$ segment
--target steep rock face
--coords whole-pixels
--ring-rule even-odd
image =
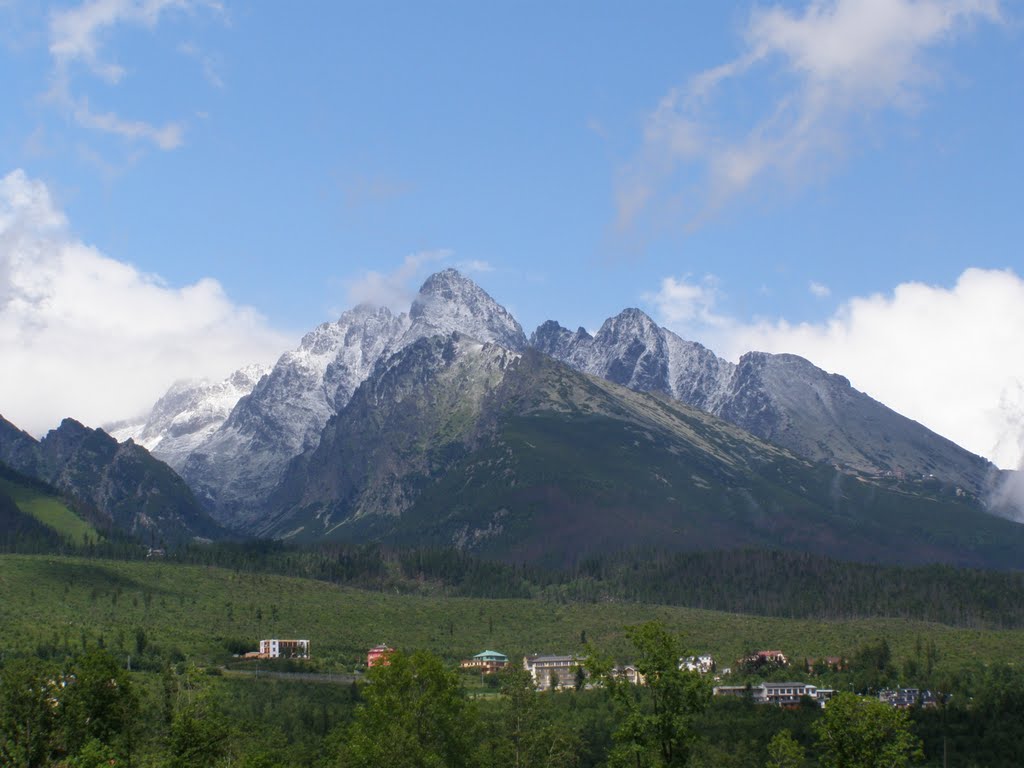
[[[290,458],[316,445],[321,431],[340,403],[345,403],[379,357],[395,342],[408,327],[408,318],[394,315],[390,310],[363,305],[344,313],[336,322],[323,324],[304,336],[298,348],[282,355],[269,374],[262,378],[250,394],[240,399],[223,425],[192,451],[182,466],[183,477],[223,520],[234,522],[248,518],[277,482]]]
[[[0,419],[0,460],[22,473],[47,483],[90,507],[120,530],[148,542],[183,543],[196,537],[211,538],[223,536],[224,532],[204,511],[184,481],[168,466],[131,441],[120,443],[103,431],[89,428],[71,419],[65,419],[56,430],[52,430],[39,442]]]
[[[399,516],[412,504],[424,482],[470,448],[474,441],[484,398],[500,381],[520,355],[493,343],[484,343],[459,333],[420,339],[380,363],[339,414],[328,423],[316,448],[293,462],[268,507],[276,513],[262,525],[263,533],[325,535],[339,525],[368,516]]]
[[[853,388],[845,377],[824,372],[805,359],[795,355],[752,352],[742,356],[732,378],[728,395],[718,411],[718,415],[764,439],[787,448],[802,456],[870,474],[890,473],[897,476],[936,477],[980,495],[990,482],[994,469],[991,464]]]
[[[544,322],[532,336],[529,345],[577,369],[638,391],[663,393],[694,407],[711,412],[716,410],[726,393],[726,385],[734,366],[699,344],[682,339],[670,331],[656,325],[653,320],[639,309],[630,308],[605,321],[593,338],[582,327],[573,334],[553,321]]]
[[[65,419],[58,428],[48,433],[40,443],[48,473],[48,482],[90,503],[110,516],[117,528],[139,538],[180,543],[196,537],[213,538],[223,535],[223,530],[210,519],[182,479],[168,466],[131,441],[120,443],[103,431],[88,428],[71,419]]]
[[[829,374],[801,357],[753,352],[743,356],[737,366],[721,359],[699,344],[683,340],[636,309],[628,309],[605,322],[593,338],[581,329],[573,334],[552,321],[541,325],[531,338],[531,345],[573,367],[639,391],[660,392],[720,417],[805,458],[832,463],[849,470],[875,475],[935,477],[955,484],[980,497],[985,495],[995,471],[991,464],[854,389],[845,377]]]
[[[226,421],[232,410],[242,397],[250,394],[262,377],[270,372],[270,366],[254,364],[238,370],[222,381],[183,381],[175,383],[140,423],[115,425],[106,431],[119,442],[131,439],[177,470],[181,469],[190,454],[213,434]]]
[[[508,349],[520,351],[526,347],[527,341],[521,326],[510,313],[474,282],[453,269],[446,269],[427,277],[409,311],[410,327],[396,350],[421,338],[439,335],[445,336],[457,332],[484,342],[496,343]]]
[[[329,422],[317,447],[292,461],[283,482],[270,500],[260,533],[284,538],[368,540],[458,547],[516,561],[563,563],[596,553],[651,546],[669,550],[763,547],[793,549],[858,559],[1005,566],[1018,562],[1024,547],[1024,527],[984,513],[979,506],[941,488],[930,491],[897,482],[867,482],[823,464],[813,464],[720,419],[659,394],[640,393],[577,371],[531,349],[521,354],[456,335],[420,340],[380,364],[342,411]]]
[[[299,348],[282,356],[269,375],[262,379],[249,395],[241,399],[223,425],[207,439],[193,449],[182,467],[182,475],[223,521],[244,527],[254,523],[264,500],[281,478],[290,459],[316,446],[327,421],[344,406],[379,361],[424,338],[457,332],[484,342],[497,343],[512,349],[522,349],[527,342],[520,326],[510,314],[476,284],[450,268],[429,277],[422,286],[408,314],[395,315],[387,308],[358,307],[343,314],[337,322],[324,324],[303,338]]]
[[[42,479],[44,473],[40,448],[37,440],[4,418],[0,415],[0,462],[27,476]]]

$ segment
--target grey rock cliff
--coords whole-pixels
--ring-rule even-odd
[[[394,315],[389,309],[363,305],[344,313],[336,322],[324,324],[305,336],[297,350],[285,353],[252,391],[239,400],[224,423],[190,451],[180,470],[185,478],[222,521],[244,527],[254,523],[267,496],[279,482],[290,459],[316,446],[329,419],[347,404],[355,391],[380,361],[423,338],[461,333],[468,337],[514,349],[526,347],[526,337],[517,321],[480,287],[454,270],[448,269],[427,278],[407,314]]]
[[[639,391],[659,392],[710,413],[805,458],[833,463],[843,469],[873,475],[936,477],[959,486],[976,496],[984,496],[994,474],[993,465],[854,389],[846,378],[826,372],[796,355],[750,352],[735,366],[701,346],[660,327],[639,309],[628,309],[605,322],[593,338],[582,329],[574,333],[549,320],[530,337],[532,346],[573,367]]]

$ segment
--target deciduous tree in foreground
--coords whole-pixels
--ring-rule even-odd
[[[923,757],[920,740],[913,735],[907,713],[876,699],[861,697],[848,693],[840,693],[827,704],[823,717],[814,726],[823,750],[821,764],[827,768],[902,768]]]
[[[615,734],[616,746],[611,757],[613,764],[641,768],[648,766],[686,766],[696,735],[694,722],[710,703],[710,689],[697,673],[680,669],[680,659],[686,655],[679,639],[672,635],[657,621],[627,628],[626,632],[636,651],[634,665],[645,681],[645,686],[638,687],[612,675],[610,663],[593,657],[588,662],[592,674],[604,683],[622,709],[620,725]]]

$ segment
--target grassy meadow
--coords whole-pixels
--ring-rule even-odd
[[[243,574],[215,567],[177,565],[157,561],[128,562],[25,555],[2,555],[0,565],[0,654],[32,653],[42,646],[73,651],[100,643],[115,652],[138,653],[141,629],[146,647],[203,664],[219,663],[231,657],[229,648],[247,644],[254,650],[259,637],[298,637],[310,639],[316,670],[343,671],[359,668],[370,646],[383,641],[405,650],[427,649],[453,661],[489,648],[509,654],[581,652],[583,640],[626,661],[630,654],[623,627],[655,619],[682,635],[691,651],[712,653],[723,667],[750,649],[778,648],[796,662],[810,656],[852,655],[862,643],[885,637],[892,647],[894,662],[911,656],[918,641],[933,641],[939,653],[937,671],[950,673],[987,663],[1017,663],[1024,655],[1024,630],[974,630],[900,619],[871,619],[832,621],[770,618],[695,609],[616,602],[560,604],[538,600],[503,600],[391,594],[340,587],[319,581],[260,574]]]
[[[77,545],[85,545],[99,541],[101,537],[94,527],[77,515],[60,499],[26,485],[14,482],[4,477],[0,477],[0,492],[9,496],[15,503],[19,509],[55,531],[70,542]]]

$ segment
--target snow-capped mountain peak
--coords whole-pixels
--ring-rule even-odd
[[[420,338],[457,332],[485,342],[492,342],[519,352],[527,346],[527,340],[521,326],[509,312],[474,282],[454,269],[449,268],[430,276],[423,284],[410,310],[411,327],[403,339],[403,346]]]

